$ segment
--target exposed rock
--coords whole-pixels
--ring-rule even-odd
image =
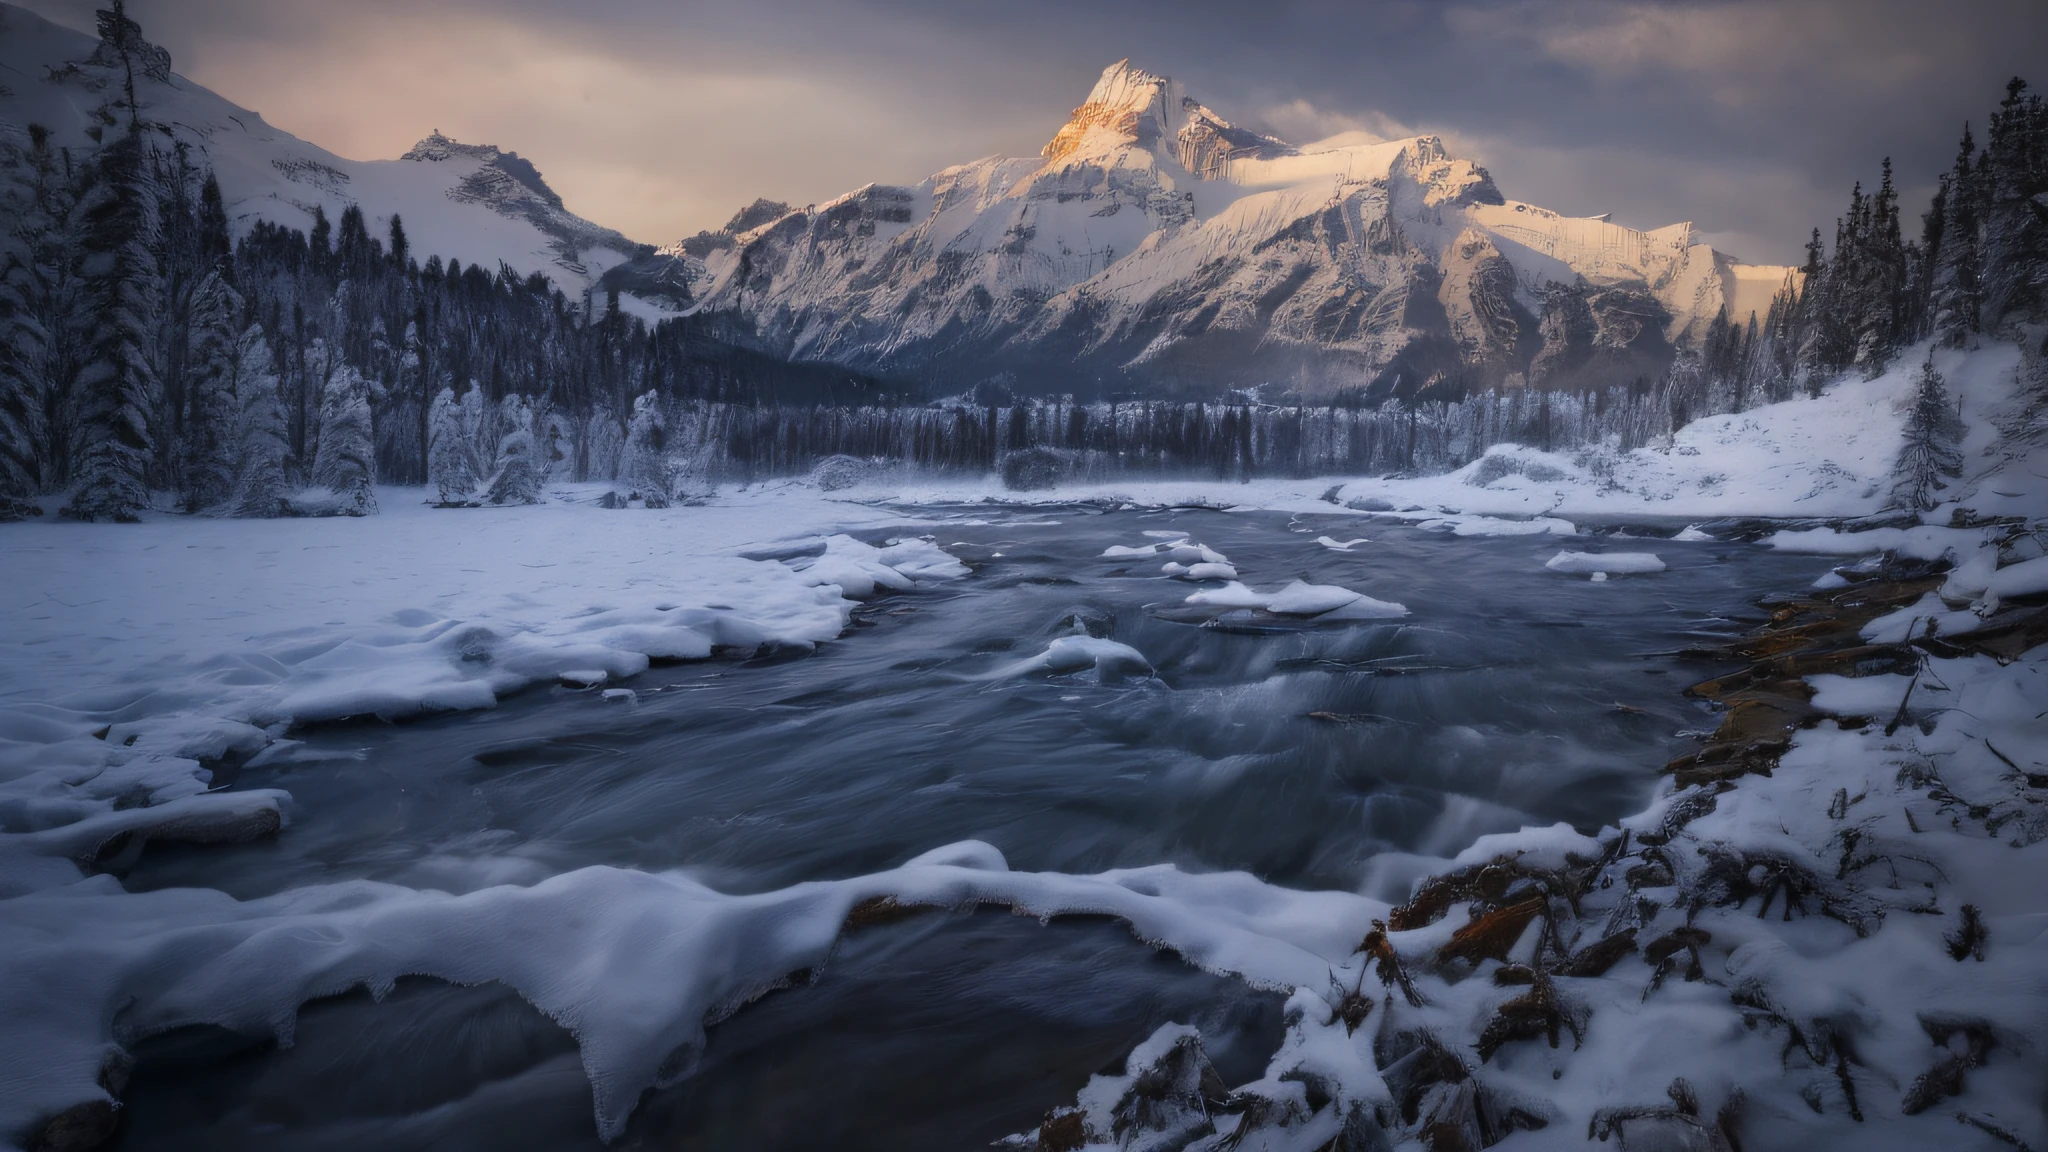
[[[494,146],[462,144],[436,130],[405,153],[400,160],[424,163],[471,162],[477,166],[447,192],[450,199],[481,204],[502,216],[526,221],[549,238],[559,264],[579,274],[586,271],[584,253],[593,248],[605,248],[633,259],[653,254],[651,247],[634,243],[614,230],[600,227],[570,213],[557,193],[548,186],[532,163],[513,152],[503,151]]]

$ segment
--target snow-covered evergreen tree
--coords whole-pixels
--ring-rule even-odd
[[[33,170],[11,152],[0,156],[10,178],[0,189],[0,211],[13,223],[0,237],[0,520],[20,519],[33,507],[26,500],[41,488],[40,445],[47,439],[43,400],[48,388],[50,336],[35,304],[46,271],[38,250],[51,225],[38,210]],[[34,145],[47,151],[47,132],[39,131]]]
[[[287,485],[284,464],[289,449],[284,406],[270,348],[261,325],[251,324],[235,340],[232,362],[232,381],[238,412],[235,434],[236,464],[234,487],[228,510],[237,517],[272,517],[288,514]]]
[[[2006,97],[1991,118],[1978,182],[1982,217],[1982,321],[1987,331],[2006,332],[2009,325],[2048,320],[2048,106],[2039,95],[2028,95],[2025,81],[2016,77],[2008,84]]]
[[[1883,163],[1879,191],[1866,202],[1859,226],[1859,242],[1844,273],[1851,312],[1852,363],[1874,377],[1889,364],[1904,340],[1903,317],[1910,257],[1902,238],[1896,192],[1893,181],[1891,160],[1888,156]]]
[[[436,491],[438,502],[445,506],[458,506],[472,501],[479,482],[475,443],[476,422],[474,418],[479,392],[473,386],[461,399],[457,398],[452,388],[444,387],[435,397],[431,407],[428,463],[429,481]]]
[[[339,499],[333,510],[340,514],[357,516],[373,514],[378,510],[374,487],[375,465],[370,405],[366,380],[355,367],[344,362],[336,365],[323,390],[320,417],[320,434],[312,479],[315,486],[326,489]]]
[[[217,272],[208,276],[193,295],[187,346],[185,418],[179,448],[183,502],[188,510],[196,511],[217,505],[231,496],[235,481],[239,411],[236,375],[238,370],[242,298]]]
[[[505,398],[499,406],[499,439],[493,474],[487,488],[486,500],[493,504],[538,504],[547,476],[547,463],[537,448],[532,407],[524,396],[513,395]]]
[[[1935,369],[1931,351],[1917,378],[1914,397],[1905,427],[1905,437],[1895,471],[1895,483],[1891,497],[1892,506],[1909,510],[1925,511],[1936,507],[1942,480],[1960,475],[1961,461],[1958,449],[1962,428],[1942,375]]]
[[[1961,347],[1974,337],[1979,328],[1981,262],[1977,184],[1974,160],[1975,146],[1970,129],[1965,125],[1954,167],[1942,184],[1937,206],[1941,209],[1941,226],[1938,236],[1938,249],[1931,254],[1929,321],[1935,336],[1945,346]]]
[[[82,270],[87,287],[92,328],[78,385],[81,403],[77,487],[66,512],[85,520],[133,520],[148,501],[147,475],[153,447],[149,420],[156,380],[151,355],[162,292],[160,272],[152,245],[156,237],[156,200],[140,129],[129,131],[103,147],[97,159],[95,184],[82,211]]]
[[[573,467],[572,455],[577,437],[577,421],[555,404],[545,401],[537,406],[535,421],[536,458],[546,480]]]
[[[30,124],[28,149],[0,144],[0,268],[0,493],[10,492],[16,513],[30,509],[23,497],[58,490],[69,480],[76,382],[84,343],[85,321],[75,250],[78,201],[77,175],[51,143],[47,128]]]
[[[652,389],[636,398],[627,434],[627,440],[620,465],[619,480],[639,493],[646,507],[653,508],[665,507],[669,504],[666,418],[659,396]]]

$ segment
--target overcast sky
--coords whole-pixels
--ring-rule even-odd
[[[984,154],[1035,154],[1105,67],[1121,57],[1175,78],[1220,114],[1300,142],[1356,128],[1387,135],[1431,131],[1490,168],[1506,194],[1577,216],[1602,212],[1643,228],[1689,219],[1716,245],[1752,261],[1795,262],[1809,227],[1832,224],[1856,179],[1874,185],[1882,156],[1893,155],[1916,218],[1966,119],[1981,124],[2010,77],[2048,62],[2048,4],[2040,0],[1203,0],[1138,4],[1096,0],[131,0],[130,11],[173,54],[176,70],[300,136],[353,159],[396,157],[431,129],[516,151],[533,161],[575,212],[656,244],[717,224],[755,196],[814,203],[870,181],[905,182]],[[25,0],[30,9],[87,29],[94,0]]]

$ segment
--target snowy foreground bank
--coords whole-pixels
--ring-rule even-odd
[[[950,845],[875,875],[731,897],[685,876],[602,867],[458,895],[366,882],[310,887],[251,902],[200,889],[131,894],[93,869],[153,839],[232,840],[279,832],[288,796],[209,790],[202,759],[276,753],[294,722],[482,706],[531,683],[627,684],[649,662],[833,641],[859,598],[967,574],[924,535],[997,488],[870,483],[851,495],[949,507],[891,512],[795,481],[721,493],[702,508],[600,510],[582,493],[535,508],[438,510],[393,489],[376,519],[228,523],[165,518],[133,527],[29,523],[0,535],[0,956],[0,1140],[22,1145],[110,1126],[132,1037],[199,1022],[290,1038],[300,1003],[411,974],[508,985],[577,1035],[603,1135],[613,1137],[673,1054],[750,998],[826,960],[840,935],[914,909],[997,903],[1034,915],[1107,914],[1199,966],[1289,994],[1287,1038],[1258,1082],[1218,1084],[1191,1030],[1166,1029],[1019,1143],[1025,1148],[1556,1148],[1617,1139],[1623,1148],[2048,1147],[2048,897],[2032,879],[2048,873],[2048,666],[2041,631],[2044,469],[2038,456],[1990,454],[2015,357],[1995,347],[1943,367],[1960,386],[1970,435],[1954,507],[1870,533],[1798,526],[1768,544],[1843,557],[1894,551],[1890,566],[1849,565],[1732,651],[1750,671],[1696,690],[1727,706],[1727,723],[1643,813],[1589,836],[1561,827],[1484,838],[1400,909],[1348,892],[1288,892],[1239,873],[1189,875],[1167,865],[1087,876],[1012,872],[986,844]],[[1374,513],[1459,533],[1577,533],[1584,517],[1859,517],[1878,511],[1898,444],[1899,373],[1808,401],[1694,423],[1663,451],[1581,460],[1503,449],[1456,475],[1426,479],[1145,485],[1044,494],[1044,499],[1207,504],[1360,515],[1361,530],[1327,546],[1368,550]],[[1330,589],[1247,590],[1199,554],[1182,574],[1193,607],[1282,611]],[[1952,527],[2018,513],[2032,522]]]

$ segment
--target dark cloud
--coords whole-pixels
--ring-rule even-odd
[[[933,0],[764,0],[719,4],[665,0],[133,0],[132,9],[179,58],[181,70],[320,143],[354,155],[392,154],[430,127],[487,138],[533,157],[579,210],[653,240],[712,224],[756,194],[810,202],[871,180],[904,180],[991,152],[1031,152],[1048,137],[1104,65],[1123,56],[1175,77],[1222,114],[1278,127],[1321,124],[1437,131],[1490,165],[1508,193],[1571,213],[1604,211],[1646,227],[1686,219],[1751,260],[1794,260],[1807,227],[1832,221],[1854,180],[1874,181],[1880,157],[1896,156],[1901,182],[1919,199],[1945,164],[1964,119],[1982,119],[2010,77],[2048,60],[2048,6],[2037,0],[1804,0],[1452,0],[1130,3],[1054,0],[1029,4]],[[31,0],[35,8],[85,26],[91,2]]]

